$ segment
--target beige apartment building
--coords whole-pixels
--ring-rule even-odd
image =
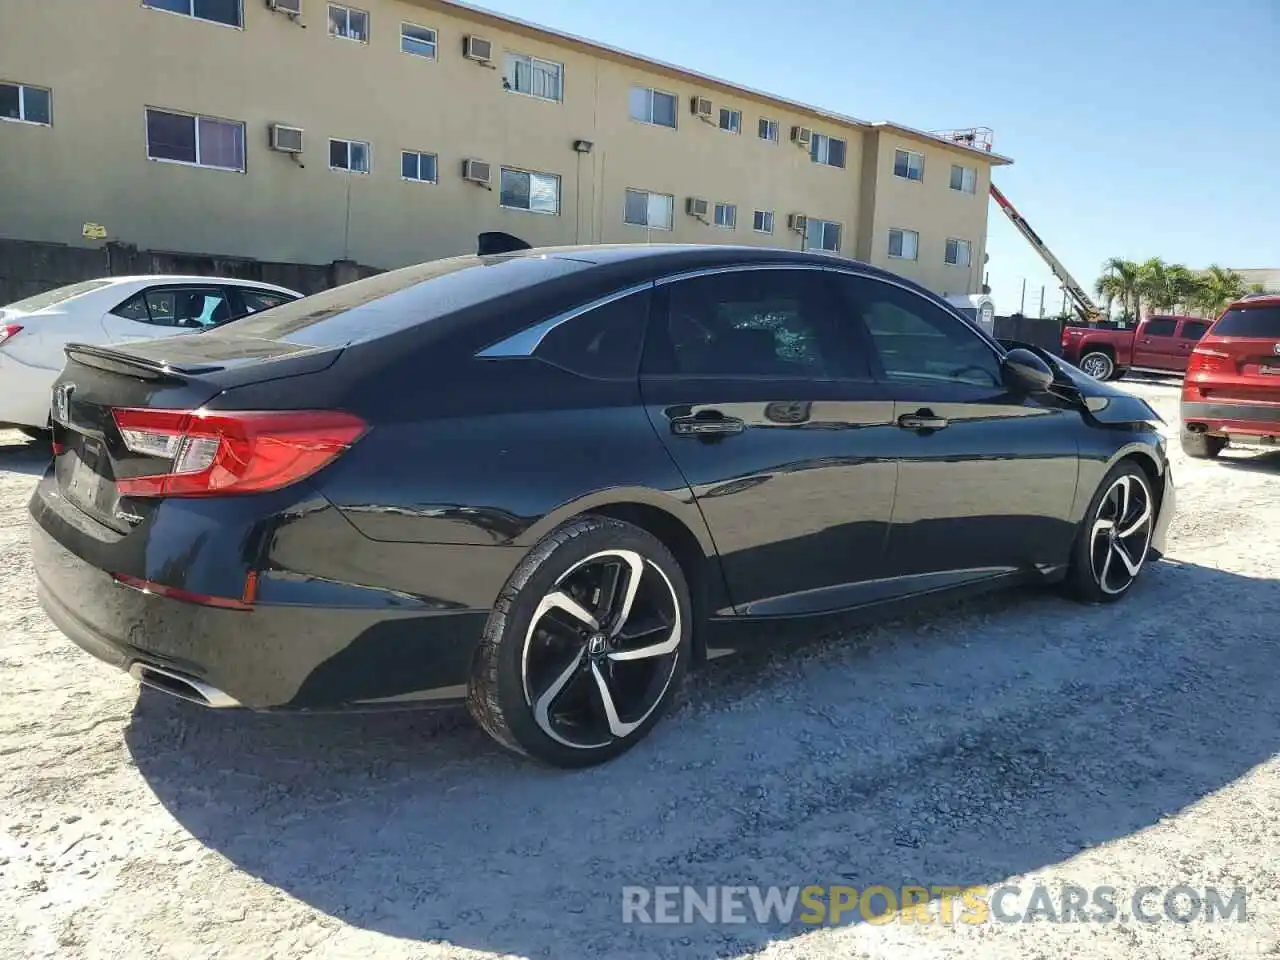
[[[108,238],[146,249],[313,264],[347,260],[382,268],[475,251],[479,232],[504,231],[534,245],[663,241],[825,248],[890,268],[946,295],[981,290],[991,169],[1009,159],[890,122],[868,123],[445,0],[98,0],[10,0],[0,37],[0,238],[86,245],[85,224],[102,225]]]

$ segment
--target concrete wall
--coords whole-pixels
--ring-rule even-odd
[[[894,182],[891,137],[792,106],[434,0],[357,0],[371,14],[369,44],[329,37],[324,2],[304,0],[304,28],[254,0],[245,0],[243,30],[141,7],[139,0],[39,0],[10,11],[0,38],[0,78],[52,88],[52,127],[0,122],[0,236],[76,244],[84,221],[103,224],[114,239],[152,249],[307,264],[354,260],[384,268],[474,251],[477,232],[509,232],[535,245],[586,242],[728,242],[800,247],[802,237],[786,229],[787,214],[797,212],[842,224],[842,252],[899,270],[949,294],[978,290],[979,264],[964,276],[940,264],[946,236],[971,238],[977,262],[985,240],[987,171],[981,159],[978,197],[948,195],[950,147],[931,147],[925,185]],[[246,171],[231,172],[147,159],[144,110],[148,106],[245,122]],[[463,38],[472,33],[491,39],[499,64],[505,49],[564,63],[564,102],[549,102],[503,90],[502,73],[462,57]],[[561,177],[559,216],[504,209],[498,204],[497,171],[503,164]],[[671,194],[676,199],[673,231],[652,231],[622,223],[626,187]],[[677,94],[677,130],[631,121],[627,94],[634,83]],[[788,139],[794,124],[847,141],[844,169],[816,164]],[[370,142],[372,172],[358,175],[329,169],[330,136]],[[692,116],[689,100],[695,93],[742,112],[742,133],[730,134]],[[690,195],[738,205],[736,230],[718,229],[684,214]],[[891,222],[921,231],[920,263],[887,260],[885,231]],[[268,127],[275,121],[305,128],[304,165],[268,149]],[[402,20],[437,30],[437,58],[429,61],[399,51]],[[401,150],[433,152],[440,158],[438,184],[402,180]],[[463,181],[459,168],[467,157],[487,160],[495,170],[493,191]],[[756,126],[762,116],[778,121],[780,143],[759,140]],[[751,230],[756,208],[776,215],[772,237]],[[590,155],[573,152],[577,138],[595,143]],[[875,177],[868,185],[863,154],[870,148]]]

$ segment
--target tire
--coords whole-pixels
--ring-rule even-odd
[[[1203,433],[1196,433],[1183,429],[1181,433],[1181,447],[1186,456],[1197,459],[1216,459],[1226,447],[1228,442],[1227,438],[1214,436]]]
[[[1100,381],[1115,379],[1117,369],[1113,359],[1106,351],[1094,350],[1085,353],[1080,359],[1079,368],[1091,376]]]
[[[1150,479],[1144,470],[1131,460],[1122,460],[1107,473],[1092,498],[1073,545],[1067,581],[1068,590],[1079,600],[1088,603],[1109,603],[1118,601],[1128,594],[1139,576],[1148,556],[1159,505]]]
[[[610,518],[587,516],[567,522],[540,541],[513,573],[490,614],[472,668],[467,697],[468,708],[479,725],[503,746],[556,767],[573,768],[592,766],[620,755],[644,738],[667,710],[682,684],[692,651],[693,612],[687,580],[676,559],[662,542],[641,528]]]

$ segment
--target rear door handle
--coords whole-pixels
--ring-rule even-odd
[[[713,412],[706,412],[700,415],[672,418],[671,425],[672,432],[678,436],[718,436],[738,434],[743,432],[745,425],[743,420],[726,416]]]
[[[930,409],[922,409],[910,414],[903,414],[897,419],[898,426],[904,429],[917,430],[938,430],[946,428],[949,424],[949,419],[935,416]]]

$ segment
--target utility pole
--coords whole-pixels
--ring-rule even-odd
[[[1042,285],[1040,294],[1039,317],[1042,318],[1045,316],[1045,293],[1046,289],[1045,285]]]
[[[1026,277],[1022,282],[1020,301],[1019,314],[1025,316]]]

